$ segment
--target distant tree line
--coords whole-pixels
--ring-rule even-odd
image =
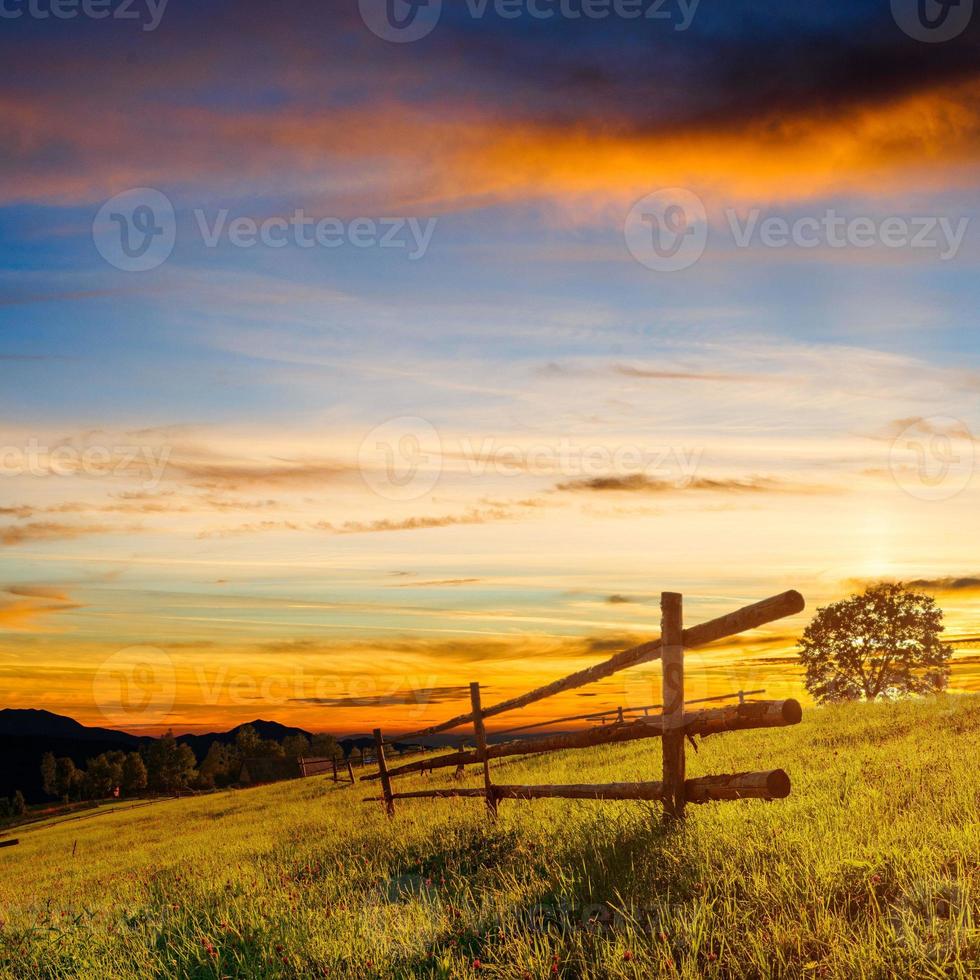
[[[114,796],[134,797],[149,793],[173,795],[190,790],[206,790],[234,785],[238,780],[245,760],[258,758],[297,759],[305,756],[334,757],[341,751],[332,735],[317,735],[311,740],[300,734],[287,736],[282,742],[262,738],[253,726],[247,725],[237,730],[234,744],[213,741],[206,756],[199,764],[191,746],[177,741],[172,731],[134,751],[112,750],[88,760],[84,768],[77,767],[71,758],[45,754],[40,765],[44,792],[65,801],[99,800]],[[15,808],[16,803],[0,800],[0,819],[4,811],[4,803]]]
[[[12,798],[4,797],[0,797],[0,822],[21,817],[26,813],[26,802],[22,792],[18,789]]]

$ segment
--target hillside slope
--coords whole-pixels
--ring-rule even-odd
[[[503,803],[499,823],[488,827],[480,801],[406,802],[390,822],[377,805],[358,802],[371,789],[338,787],[319,777],[287,784],[178,801],[22,832],[20,846],[0,851],[0,975],[14,977],[589,977],[974,977],[980,974],[980,786],[980,697],[945,697],[930,702],[809,710],[797,729],[715,736],[689,755],[691,775],[783,766],[793,778],[793,794],[785,801],[716,803],[692,808],[686,831],[676,836],[660,829],[658,808],[634,803]],[[499,764],[501,780],[536,782],[657,778],[660,746],[652,741]]]

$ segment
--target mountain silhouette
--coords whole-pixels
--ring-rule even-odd
[[[117,730],[85,726],[70,717],[59,715],[43,709],[16,709],[9,708],[0,710],[0,735],[31,737],[62,738],[85,740],[103,740],[125,742],[137,746],[140,741],[139,737]]]

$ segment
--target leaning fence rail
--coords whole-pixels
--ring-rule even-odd
[[[604,721],[612,716],[622,723],[626,715],[642,712],[646,716],[652,710],[662,709],[663,703],[638,706],[623,706],[598,712],[569,716],[516,726],[496,733],[497,737],[518,732],[524,732],[570,722],[592,720]],[[747,691],[742,690],[726,694],[684,701],[685,705],[705,704],[737,698],[741,703],[748,697],[765,693],[764,689]]]
[[[658,800],[664,803],[665,820],[682,820],[686,804],[745,798],[776,799],[789,795],[790,779],[783,770],[686,778],[686,743],[698,737],[727,732],[797,725],[803,712],[796,700],[747,701],[745,695],[765,692],[737,692],[738,704],[688,711],[689,706],[723,699],[734,695],[684,702],[684,650],[729,637],[802,611],[806,603],[797,591],[789,591],[689,629],[683,629],[683,597],[677,593],[661,594],[662,638],[628,649],[603,662],[496,705],[483,708],[479,683],[471,683],[471,711],[430,727],[398,736],[397,741],[430,736],[472,723],[476,749],[458,751],[389,768],[383,747],[397,740],[386,740],[380,728],[374,731],[379,771],[360,778],[380,780],[383,796],[365,798],[365,802],[384,801],[389,817],[395,814],[395,800],[462,797],[484,798],[489,814],[495,815],[499,801],[551,798],[607,800]],[[485,719],[600,680],[627,668],[659,658],[663,661],[662,704],[614,710],[616,721],[606,723],[607,711],[511,729],[507,733],[565,721],[602,719],[600,725],[578,731],[488,745],[485,729]],[[494,759],[645,739],[661,738],[664,778],[655,782],[529,786],[494,784],[489,763]],[[394,793],[393,777],[453,766],[459,771],[470,762],[483,765],[483,788],[452,787]],[[639,718],[627,719],[626,713],[645,712]],[[659,715],[648,714],[653,707],[662,709]]]

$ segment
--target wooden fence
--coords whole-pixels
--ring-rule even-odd
[[[790,795],[790,779],[782,769],[686,779],[685,743],[711,734],[794,725],[802,719],[802,708],[796,700],[750,701],[739,691],[739,703],[690,711],[685,708],[718,699],[684,702],[684,650],[729,637],[802,611],[806,603],[797,591],[789,591],[688,629],[683,628],[683,598],[678,592],[661,594],[661,638],[626,650],[603,662],[496,705],[483,707],[479,682],[470,684],[471,711],[418,731],[398,736],[398,741],[429,736],[472,723],[476,748],[390,767],[385,756],[386,741],[380,729],[374,729],[378,772],[360,778],[381,781],[382,797],[365,797],[365,802],[384,801],[388,815],[394,816],[396,800],[459,797],[484,798],[489,815],[496,816],[499,801],[550,798],[605,800],[651,800],[663,802],[665,821],[682,820],[686,804],[750,798],[772,800]],[[607,712],[523,726],[523,730],[564,721],[602,718],[601,725],[573,732],[488,745],[484,720],[607,677],[622,670],[660,658],[663,664],[662,704],[632,709],[614,709],[616,722],[606,724]],[[617,743],[648,738],[662,739],[663,773],[661,781],[578,785],[504,785],[492,782],[490,762],[494,759]],[[455,766],[458,772],[469,762],[482,765],[483,788],[448,788],[394,793],[391,779],[407,774]],[[627,719],[627,712],[644,711],[639,718]],[[660,715],[649,715],[651,708],[661,708]]]
[[[344,780],[352,784],[356,782],[349,756],[339,762],[336,757],[321,757],[317,758],[303,757],[298,760],[302,777],[331,773],[334,782],[339,782],[342,768]]]

